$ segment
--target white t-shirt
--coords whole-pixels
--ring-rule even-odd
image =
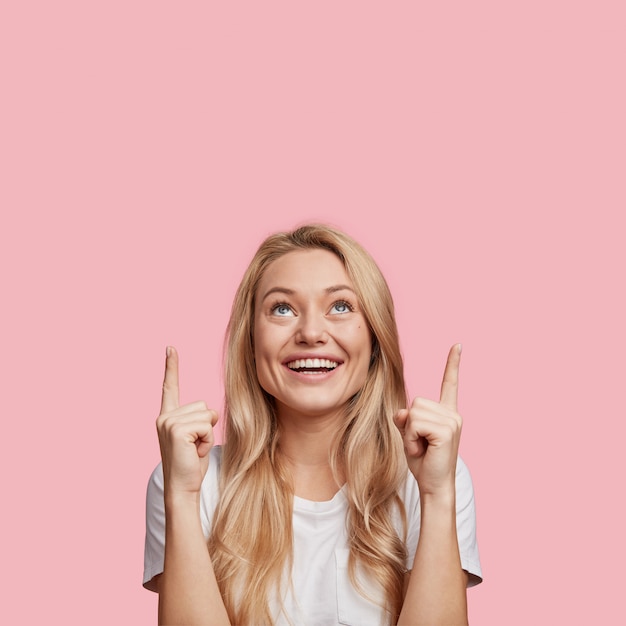
[[[293,526],[294,540],[293,567],[283,600],[284,613],[280,613],[278,601],[271,604],[276,624],[292,624],[296,626],[320,626],[344,624],[363,626],[389,624],[389,616],[374,600],[381,600],[381,591],[361,570],[357,575],[371,601],[355,590],[348,576],[349,546],[345,523],[348,507],[343,488],[330,501],[320,502],[310,501],[294,496]],[[476,539],[474,498],[471,478],[465,463],[459,457],[456,470],[457,508],[457,532],[462,566],[470,575],[470,585],[480,582],[482,576]],[[160,463],[150,478],[147,495],[145,552],[143,585],[163,571],[165,530],[162,469]],[[209,469],[202,485],[200,511],[203,532],[208,539],[213,515],[218,499],[218,479],[221,456],[221,446],[214,446],[210,453]],[[407,551],[407,570],[411,569],[419,536],[420,518],[419,491],[414,477],[409,472],[401,495],[407,512],[408,522]],[[399,517],[395,522],[398,535],[402,537],[402,525]]]

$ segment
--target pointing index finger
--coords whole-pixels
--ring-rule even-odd
[[[440,403],[449,407],[456,411],[457,409],[458,385],[459,369],[461,349],[461,344],[455,344],[450,350],[447,361],[441,386]]]
[[[172,411],[179,407],[179,388],[178,365],[178,355],[174,347],[168,346],[166,350],[166,359],[161,408],[161,413]]]

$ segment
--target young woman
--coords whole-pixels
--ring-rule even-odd
[[[157,423],[162,462],[149,480],[144,585],[159,592],[159,621],[163,624],[356,624],[467,624],[466,587],[480,581],[472,484],[467,468],[457,456],[461,427],[456,400],[461,345],[451,347],[438,402],[420,398],[408,403],[391,294],[376,264],[358,244],[342,232],[316,224],[271,236],[258,249],[236,294],[228,327],[225,372],[225,443],[214,447],[212,430],[218,415],[201,402],[178,406],[178,354],[168,347],[161,410]]]

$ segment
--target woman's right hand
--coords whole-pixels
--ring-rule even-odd
[[[213,428],[219,417],[215,411],[209,410],[205,402],[201,401],[179,406],[178,356],[174,347],[168,347],[166,360],[161,409],[160,414],[156,422],[161,453],[164,479],[165,497],[190,496],[197,497],[200,491],[202,481],[208,469],[210,450],[214,443]]]

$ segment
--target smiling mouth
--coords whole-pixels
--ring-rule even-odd
[[[290,369],[302,373],[309,373],[311,374],[328,372],[334,370],[340,363],[326,359],[312,358],[314,359],[298,359],[287,363],[286,366]]]

